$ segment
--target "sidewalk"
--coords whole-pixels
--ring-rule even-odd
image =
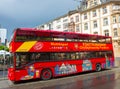
[[[10,81],[6,79],[7,80],[4,80],[0,81],[0,88],[7,88],[13,85],[14,84]]]
[[[6,79],[7,79],[7,71],[4,71],[0,70],[0,81]]]
[[[7,78],[7,71],[4,71],[4,73],[3,72],[2,70],[0,70],[0,89],[2,88],[7,88],[14,84],[10,81],[8,80],[8,78]],[[4,74],[4,75],[3,74]]]

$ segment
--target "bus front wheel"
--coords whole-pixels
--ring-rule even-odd
[[[46,80],[51,79],[52,75],[52,73],[50,69],[43,69],[41,73],[41,78],[42,80]]]
[[[101,71],[101,65],[100,64],[96,64],[96,70],[97,72]]]

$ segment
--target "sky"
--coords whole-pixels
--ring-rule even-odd
[[[54,19],[67,13],[68,13],[68,11],[76,9],[76,8],[79,4],[80,3],[74,0],[0,0],[0,23],[1,27],[7,29],[7,39],[10,40],[10,38],[14,29],[16,28],[23,27],[35,27],[42,24],[46,23]]]

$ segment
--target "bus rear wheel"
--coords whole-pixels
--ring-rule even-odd
[[[101,71],[101,65],[100,64],[96,64],[96,70],[97,72]]]
[[[50,69],[44,69],[43,71],[42,69],[41,76],[42,81],[43,80],[47,80],[51,79],[52,75],[52,73]]]

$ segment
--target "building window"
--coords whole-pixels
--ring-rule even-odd
[[[108,18],[104,18],[103,20],[103,24],[104,26],[108,25]]]
[[[114,37],[117,37],[118,36],[118,32],[116,27],[114,30]]]
[[[79,32],[80,31],[79,26],[80,25],[76,25],[76,32]]]
[[[97,16],[96,10],[94,10],[93,13],[93,17]]]
[[[93,5],[93,1],[90,1],[90,6],[92,6]]]
[[[63,29],[69,28],[68,27],[68,23],[64,23],[63,25]]]
[[[103,14],[106,14],[107,12],[107,8],[105,7],[103,7]]]
[[[83,7],[84,10],[87,9],[88,5],[88,1],[84,1],[83,3],[82,1]]]
[[[61,25],[59,25],[55,28],[60,29],[61,29]]]
[[[76,18],[76,22],[79,22],[79,15],[77,15]]]
[[[63,22],[67,22],[68,20],[69,19],[64,19]]]
[[[71,19],[70,17],[70,22],[74,22],[73,16]]]
[[[64,32],[69,32],[69,30],[64,30]]]
[[[97,21],[93,21],[94,28],[97,28]]]
[[[120,9],[120,5],[113,5],[112,8],[114,10],[119,10]]]
[[[84,14],[84,19],[87,19],[87,13]]]
[[[84,26],[84,30],[88,30],[88,23],[85,23]]]
[[[113,23],[116,23],[117,22],[116,17],[117,16],[113,16]]]
[[[61,22],[60,18],[58,21],[57,19],[57,23],[60,23]]]
[[[97,0],[94,0],[94,5],[97,5]]]
[[[120,14],[118,18],[119,20],[119,24],[120,22]]]
[[[105,36],[109,36],[109,30],[105,30],[104,32]]]
[[[69,31],[74,32],[75,32],[75,23],[74,22],[70,22],[68,25],[68,27]]]
[[[52,25],[50,24],[48,24],[48,29],[52,29]]]
[[[97,32],[92,33],[98,35],[98,32]]]

